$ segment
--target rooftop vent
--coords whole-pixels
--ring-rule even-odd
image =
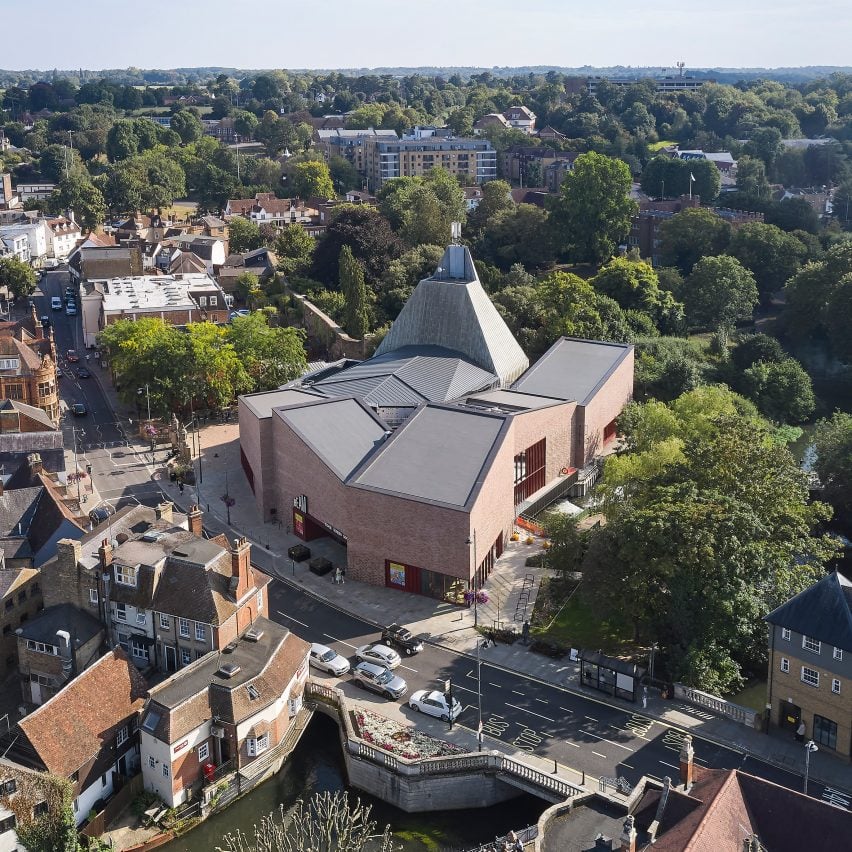
[[[150,543],[156,542],[165,536],[162,531],[155,530],[151,530],[153,531],[146,532],[141,538],[142,541]]]
[[[223,653],[232,653],[236,649],[238,645],[238,641],[234,640],[227,645],[223,649]]]
[[[264,634],[263,630],[255,626],[251,626],[245,633],[243,638],[248,641],[254,642],[258,642],[262,638]]]
[[[236,663],[225,663],[219,667],[217,674],[222,677],[229,679],[235,676],[242,668]]]

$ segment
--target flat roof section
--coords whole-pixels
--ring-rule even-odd
[[[556,397],[549,397],[532,394],[527,394],[512,390],[495,390],[469,396],[466,400],[465,404],[482,408],[494,407],[509,411],[519,411],[534,410],[560,404],[564,404],[566,400]]]
[[[512,390],[575,401],[582,405],[588,404],[606,380],[633,348],[628,344],[602,342],[562,337],[512,385]]]
[[[506,423],[506,416],[457,408],[426,405],[409,418],[354,479],[352,483],[421,499],[462,507],[466,505],[477,483],[483,476],[487,462]]]
[[[265,419],[271,417],[273,408],[302,404],[323,399],[315,394],[293,389],[285,389],[246,395],[239,397],[250,411],[259,419]]]
[[[345,398],[281,409],[275,411],[341,480],[346,480],[371,452],[385,440],[387,428],[371,411],[355,399]]]

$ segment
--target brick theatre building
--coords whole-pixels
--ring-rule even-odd
[[[577,477],[615,436],[614,420],[633,394],[633,348],[629,345],[561,338],[532,366],[482,287],[467,247],[451,244],[434,274],[419,283],[372,359],[325,364],[281,389],[239,398],[241,461],[264,519],[285,521],[302,540],[329,535],[347,547],[347,574],[353,579],[461,603],[465,591],[482,585],[521,513],[532,513],[569,492]]]

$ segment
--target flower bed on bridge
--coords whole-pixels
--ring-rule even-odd
[[[460,754],[465,753],[465,749],[445,741],[434,738],[415,729],[403,726],[396,722],[367,710],[357,709],[354,714],[358,735],[366,742],[380,749],[409,760]]]

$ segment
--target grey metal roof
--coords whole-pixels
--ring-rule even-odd
[[[834,571],[798,594],[765,617],[767,621],[847,651],[852,651],[852,583],[843,575]]]
[[[425,405],[409,418],[352,479],[354,484],[461,507],[466,506],[475,489],[487,472],[489,461],[508,419],[502,415],[436,405]]]
[[[508,385],[528,367],[528,359],[484,290],[478,278],[469,250],[465,246],[451,245],[446,250],[438,268],[432,277],[422,280],[417,286],[377,350],[376,357],[410,346],[432,345],[455,351],[486,371],[497,375],[502,385]]]
[[[494,390],[469,396],[466,400],[466,404],[484,408],[491,406],[507,410],[533,410],[559,404],[564,404],[565,400],[558,398],[523,393],[513,390]]]
[[[34,618],[21,625],[20,632],[22,638],[54,644],[58,644],[56,634],[57,630],[68,630],[73,640],[82,644],[86,643],[100,632],[103,628],[100,622],[89,613],[69,603],[63,603],[46,608]]]
[[[387,427],[364,405],[354,398],[343,398],[278,410],[277,413],[341,480],[345,480],[358,466],[385,438]]]
[[[551,346],[538,361],[525,372],[512,386],[512,390],[575,401],[582,405],[587,405],[603,383],[634,347],[626,344],[593,341],[562,337]]]
[[[438,346],[407,346],[359,363],[315,381],[309,387],[327,396],[359,396],[372,406],[413,406],[425,402],[441,402],[453,400],[475,391],[496,386],[500,382],[497,376],[482,369],[457,352]]]
[[[259,419],[269,418],[274,408],[282,406],[295,405],[320,399],[316,394],[294,389],[278,390],[245,395],[239,397],[250,411]]]

